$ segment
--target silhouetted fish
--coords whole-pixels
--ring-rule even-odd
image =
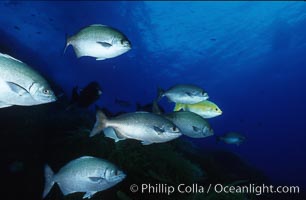
[[[246,138],[246,137],[239,133],[235,132],[229,132],[227,133],[222,136],[218,136],[217,138],[217,142],[220,141],[222,141],[227,144],[236,144],[237,146],[244,142],[244,141]]]
[[[67,110],[71,108],[72,107],[77,106],[82,108],[86,108],[88,107],[96,101],[97,101],[102,93],[102,91],[99,84],[96,82],[91,82],[83,89],[79,92],[78,93],[78,88],[77,86],[73,88],[72,92],[72,96],[70,104],[67,109]]]

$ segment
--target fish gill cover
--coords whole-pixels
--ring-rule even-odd
[[[47,162],[55,172],[72,160],[85,155],[89,155],[107,159],[119,167],[127,174],[127,178],[113,188],[96,194],[91,199],[156,199],[155,195],[132,194],[129,190],[130,184],[153,183],[177,184],[182,182],[188,184],[197,182],[206,186],[210,183],[217,184],[237,185],[247,183],[269,183],[275,185],[298,185],[304,192],[306,185],[305,169],[306,95],[305,91],[306,70],[306,6],[304,2],[184,2],[120,1],[116,2],[54,1],[11,1],[0,1],[0,51],[26,63],[45,77],[58,97],[58,102],[37,106],[0,108],[2,161],[1,166],[5,188],[2,199],[19,199],[25,197],[40,200],[44,186],[43,167]],[[117,143],[101,134],[89,139],[89,134],[95,122],[93,106],[88,109],[68,109],[73,87],[84,88],[92,81],[96,81],[100,84],[102,92],[100,99],[93,103],[99,105],[109,117],[117,113],[134,112],[137,104],[143,105],[152,103],[157,95],[157,88],[167,89],[178,84],[195,84],[207,91],[211,101],[217,104],[222,111],[222,115],[208,120],[216,136],[223,136],[232,131],[246,136],[242,144],[236,145],[216,141],[215,136],[198,139],[183,137],[167,143],[144,146],[133,140],[121,141]],[[75,34],[83,28],[93,24],[102,24],[117,28],[128,38],[132,45],[132,49],[117,57],[99,61],[89,57],[84,57],[77,59],[73,48],[69,46],[63,54],[67,38]],[[159,196],[164,199],[252,199],[261,198],[253,195],[236,194],[231,196],[226,194],[194,195],[182,195],[176,194],[172,196]],[[84,194],[75,194],[64,197],[59,188],[55,186],[47,198],[52,199],[81,199]],[[175,105],[164,98],[157,103],[167,112],[171,112]],[[271,199],[282,199],[277,194],[260,197]],[[302,195],[289,195],[290,199],[304,199]]]

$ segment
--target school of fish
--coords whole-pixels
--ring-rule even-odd
[[[108,117],[99,109],[97,109],[96,116],[96,121],[89,136],[92,137],[102,132],[107,137],[111,138],[116,142],[128,139],[138,140],[144,145],[167,142],[173,140],[182,136],[182,135],[193,138],[205,138],[214,135],[213,129],[207,119],[222,115],[222,110],[214,103],[209,100],[210,98],[206,90],[199,86],[192,84],[177,84],[166,90],[159,88],[156,99],[153,102],[151,111],[138,111],[129,113],[125,113],[114,117]],[[109,161],[99,158],[88,156],[82,156],[71,161],[64,166],[55,174],[47,164],[45,167],[45,187],[43,193],[43,199],[47,196],[54,184],[57,183],[63,194],[66,195],[77,192],[85,192],[83,198],[90,198],[96,193],[107,189],[115,185],[125,179],[126,174]],[[21,61],[9,55],[0,53],[0,108],[14,106],[31,106],[48,103],[55,102],[57,98],[47,81],[38,71]],[[77,58],[85,56],[92,57],[98,60],[103,60],[117,57],[131,50],[132,46],[130,41],[122,32],[115,28],[109,26],[98,24],[93,24],[81,29],[73,35],[67,38],[64,54],[68,47],[72,46]],[[102,90],[97,82],[92,82],[79,93],[77,87],[74,88],[71,102],[67,109],[77,106],[86,108],[100,97]],[[218,137],[218,141],[223,141],[229,144],[240,144],[246,138],[236,133],[230,133],[226,135]],[[176,103],[173,112],[166,113],[158,106],[158,102],[165,96],[171,102]],[[116,102],[124,106],[130,106],[129,102],[117,99]]]

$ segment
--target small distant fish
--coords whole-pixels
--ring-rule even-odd
[[[14,105],[29,106],[48,103],[56,101],[57,98],[47,82],[40,74],[24,63],[8,55],[0,53],[0,108],[8,107]]]
[[[96,122],[90,136],[91,137],[97,134],[103,130],[106,137],[109,137],[115,140],[115,142],[120,140],[131,139],[141,140],[143,145],[148,145],[154,143],[160,143],[169,141],[179,137],[181,133],[178,127],[169,120],[159,115],[153,113],[143,112],[126,113],[118,116],[111,119],[107,119],[105,115],[101,110],[97,110],[96,118]]]
[[[115,101],[115,103],[123,107],[130,107],[131,105],[131,103],[127,101],[119,99],[116,98]]]
[[[118,30],[108,26],[99,24],[95,24],[90,26],[89,26],[82,29],[76,34],[72,36],[67,38],[66,46],[64,52],[69,45],[72,45],[77,57],[88,56],[94,57],[98,60],[102,60],[116,57],[130,50],[132,45],[125,35]]]
[[[212,38],[209,40],[213,41],[216,41],[216,38]]]
[[[20,30],[20,27],[16,26],[14,26],[14,29],[19,30]]]
[[[175,103],[192,104],[198,103],[198,102],[206,100],[209,98],[208,94],[201,88],[197,86],[188,84],[183,84],[179,85],[176,85],[165,91],[163,89],[159,88],[158,91],[158,96],[157,100],[159,100],[163,97],[165,96],[171,101]]]
[[[73,88],[72,93],[72,97],[70,103],[70,104],[67,109],[67,110],[71,108],[72,107],[77,106],[82,108],[86,108],[88,107],[100,98],[102,91],[100,86],[98,82],[92,81],[94,82],[91,82],[84,88],[79,92],[78,93],[78,88],[77,86]]]
[[[210,125],[205,119],[198,115],[192,112],[186,111],[180,111],[178,112],[174,112],[162,115],[173,122],[181,131],[184,135],[194,138],[202,138],[206,137],[211,136],[215,133],[214,132]]]
[[[85,192],[83,199],[87,198],[91,198],[97,192],[105,190],[115,185],[123,180],[127,176],[114,165],[106,160],[89,156],[84,156],[77,159],[71,161],[59,170],[58,174],[54,174],[50,167],[47,164],[45,167],[45,186],[43,194],[44,199],[50,191],[54,184],[57,183],[64,195],[66,195],[77,192]]]
[[[181,110],[193,112],[197,114],[206,119],[208,118],[212,118],[218,116],[222,114],[222,110],[214,103],[210,101],[206,100],[195,104],[184,104],[176,103],[174,110],[174,111],[178,111]]]
[[[230,132],[223,135],[224,136],[219,136],[217,137],[217,141],[222,141],[227,144],[236,144],[237,146],[244,142],[244,141],[246,138],[246,137],[239,133],[235,132]]]

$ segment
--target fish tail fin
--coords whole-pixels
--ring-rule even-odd
[[[164,91],[162,88],[158,87],[157,92],[157,96],[156,100],[158,101],[163,97]]]
[[[185,105],[180,103],[176,103],[174,109],[174,111],[179,111],[183,109],[184,110],[185,109]]]
[[[90,137],[92,137],[96,135],[101,132],[104,128],[106,128],[107,117],[106,116],[100,109],[97,109],[96,116],[96,121],[94,126],[90,134]]]
[[[43,198],[45,198],[50,191],[54,184],[55,183],[53,179],[54,173],[51,168],[47,165],[45,165],[45,185],[43,193]]]
[[[66,34],[66,42],[65,47],[63,53],[64,55],[65,53],[67,48],[71,43],[71,37],[68,36],[68,34]]]

